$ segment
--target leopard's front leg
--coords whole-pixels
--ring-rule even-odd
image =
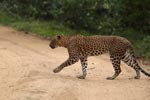
[[[77,62],[78,62],[79,58],[77,57],[69,57],[66,61],[52,71],[55,73],[56,73],[60,72],[63,68],[73,64]]]
[[[77,77],[80,79],[85,79],[85,78],[87,74],[87,68],[88,64],[87,61],[87,57],[84,57],[80,58],[82,68],[82,72],[84,74]]]

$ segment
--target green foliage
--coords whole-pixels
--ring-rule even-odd
[[[84,29],[93,33],[108,34],[113,34],[117,32],[126,28],[132,28],[136,30],[140,31],[146,34],[149,34],[150,30],[150,21],[149,23],[150,14],[149,12],[150,8],[149,3],[150,5],[150,0],[98,0],[1,0],[0,7],[8,10],[6,11],[9,11],[22,17],[27,18],[39,19],[50,20],[54,19],[57,20],[62,23],[76,29]]]
[[[53,16],[51,12],[52,12],[55,7],[55,4],[56,6],[58,2],[55,0],[2,0],[1,3],[1,7],[4,9],[6,9],[11,12],[25,18],[30,18],[30,17],[38,19],[49,19],[53,18]]]
[[[16,21],[16,20],[20,20],[18,19],[20,18],[8,12],[2,11],[0,11],[0,23],[4,23],[2,24],[7,25]]]
[[[9,26],[21,31],[24,31],[36,33],[38,35],[46,37],[50,37],[57,34],[73,34],[82,33],[84,34],[85,32],[81,30],[79,30],[77,31],[64,26],[64,25],[61,24],[55,21],[50,21],[52,22],[47,21],[43,21],[28,19],[24,19],[20,17],[12,15],[11,13],[5,12],[0,10],[0,25],[4,25]]]
[[[145,35],[144,33],[131,28],[127,28],[121,31],[119,31],[113,34],[116,35],[121,36],[126,38],[132,42],[133,43],[135,43],[139,41],[144,40],[142,39],[148,35]]]
[[[140,51],[140,53],[139,51],[140,56],[147,57],[145,58],[150,59],[150,36],[145,37],[142,41],[142,43],[140,47],[139,46]]]
[[[62,19],[65,24],[70,26],[74,28],[81,29],[85,29],[89,31],[94,31],[92,32],[99,30],[100,24],[100,19],[98,17],[100,16],[96,13],[96,9],[99,2],[97,1],[99,0],[81,0],[83,1],[79,0],[69,0],[65,2],[66,7],[65,5],[63,8],[63,13],[61,15],[63,19]]]
[[[7,9],[7,10],[20,16],[25,18],[44,19],[49,19],[47,20],[53,19],[61,21],[64,24],[69,26],[73,28],[81,29],[94,30],[98,30],[99,25],[100,21],[97,16],[95,10],[99,2],[97,2],[102,0],[23,0],[25,1],[19,0],[3,0],[2,5],[4,5],[3,9],[4,8]]]
[[[121,15],[122,19],[123,19],[122,22],[125,27],[131,27],[137,30],[142,31],[148,34],[149,34],[150,30],[150,20],[149,22],[150,14],[150,8],[149,3],[150,5],[150,0],[126,0],[125,3],[125,7]]]

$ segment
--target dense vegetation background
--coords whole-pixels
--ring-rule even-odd
[[[150,0],[0,0],[0,23],[4,25],[8,25],[16,28],[20,30],[35,32],[35,33],[46,36],[51,36],[57,33],[64,34],[70,34],[81,33],[85,35],[101,34],[108,35],[119,35],[127,38],[133,43],[135,47],[136,55],[148,58],[150,58],[150,8],[149,3],[150,5]]]

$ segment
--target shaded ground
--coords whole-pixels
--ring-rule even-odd
[[[0,26],[0,100],[150,100],[150,79],[142,74],[141,79],[139,80],[132,79],[136,73],[132,69],[123,63],[122,62],[121,68],[122,66],[122,72],[119,77],[115,80],[111,81],[106,80],[105,78],[112,75],[114,71],[110,62],[108,55],[104,55],[97,57],[89,57],[89,65],[87,78],[84,80],[77,79],[76,76],[81,74],[81,70],[79,62],[65,69],[57,74],[53,74],[52,70],[64,61],[68,56],[65,48],[60,48],[53,50],[48,47],[50,41],[42,39],[35,36],[26,34],[22,32],[18,32],[12,29]]]

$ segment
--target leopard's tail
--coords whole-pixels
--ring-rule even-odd
[[[150,77],[150,74],[148,73],[144,70],[138,65],[139,70],[147,76]]]
[[[134,57],[134,52],[133,47],[129,47],[129,51],[126,52],[122,60],[129,66],[131,66],[131,67],[140,71],[147,76],[150,77],[150,73],[147,72],[140,67],[137,61],[135,55]]]

